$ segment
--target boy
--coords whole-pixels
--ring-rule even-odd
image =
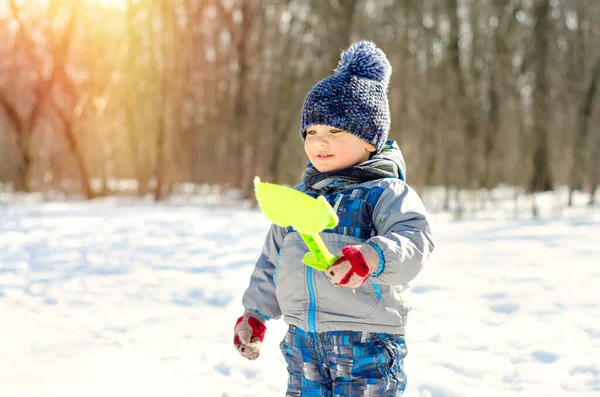
[[[334,228],[320,234],[329,250],[340,258],[324,273],[302,264],[302,257],[308,250],[299,234],[290,227],[272,226],[243,298],[244,312],[234,327],[234,346],[247,359],[257,359],[266,328],[266,320],[283,316],[290,329],[281,343],[281,350],[287,362],[289,375],[287,396],[400,396],[407,385],[402,360],[407,352],[404,336],[408,311],[409,283],[418,274],[434,247],[425,208],[417,195],[405,182],[405,167],[401,152],[394,142],[386,142],[390,124],[387,90],[392,69],[384,53],[371,42],[357,42],[343,52],[335,74],[319,81],[308,94],[303,107],[300,133],[310,162],[302,177],[303,183],[295,188],[314,197],[324,195],[337,213],[341,222]]]

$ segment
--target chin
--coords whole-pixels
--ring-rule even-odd
[[[324,173],[339,170],[346,167],[330,164],[326,164],[318,165],[311,161],[311,164],[312,162],[314,168],[321,173]]]
[[[319,169],[318,168],[319,172],[323,173],[335,171],[339,169],[340,168],[331,167],[329,168],[325,168]]]

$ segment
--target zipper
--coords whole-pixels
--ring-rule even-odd
[[[281,248],[278,252],[275,268],[273,275],[273,282],[276,287],[277,285],[277,281],[276,279],[280,264],[281,254]]]
[[[316,299],[313,281],[313,268],[306,266],[307,273],[306,274],[307,282],[309,293],[309,304],[308,323],[308,327],[310,332],[316,332]]]
[[[309,293],[309,301],[308,324],[308,331],[317,333],[316,318],[316,298],[313,277],[313,268],[306,266],[307,271],[306,276],[308,289]],[[336,199],[334,206],[334,212],[338,213],[336,212],[339,206],[344,195],[340,194]],[[328,198],[326,194],[326,199]]]
[[[373,281],[371,281],[373,289],[379,302],[382,300],[382,296],[381,289],[379,285]]]
[[[308,296],[309,300],[308,311],[308,330],[311,332],[317,332],[317,298],[315,294],[315,287],[313,275],[313,268],[307,265],[306,270],[306,283],[308,286]],[[343,194],[340,194],[335,201],[334,206],[334,212],[336,212],[342,200]],[[325,196],[326,200],[329,197]]]

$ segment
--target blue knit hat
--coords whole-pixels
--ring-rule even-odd
[[[303,107],[300,134],[304,140],[306,136],[306,129],[312,125],[327,125],[347,131],[370,143],[379,151],[386,141],[390,126],[390,117],[387,90],[392,70],[391,66],[385,54],[371,42],[361,41],[351,45],[346,51],[342,52],[340,60],[334,74],[318,82],[307,95]]]

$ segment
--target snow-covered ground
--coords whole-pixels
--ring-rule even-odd
[[[141,396],[263,397],[284,396],[287,373],[278,345],[286,329],[282,321],[270,322],[260,358],[253,362],[241,358],[232,346],[232,328],[242,309],[240,301],[269,224],[257,210],[209,207],[182,203],[154,204],[127,199],[45,203],[9,198],[0,203],[0,396]],[[409,351],[405,364],[409,382],[405,396],[421,397],[490,396],[600,396],[600,208],[579,206],[573,209],[542,211],[542,219],[516,218],[509,206],[503,213],[482,208],[473,219],[456,221],[454,215],[441,213],[432,214],[437,247],[432,259],[413,284],[414,309],[409,317],[407,340]]]

